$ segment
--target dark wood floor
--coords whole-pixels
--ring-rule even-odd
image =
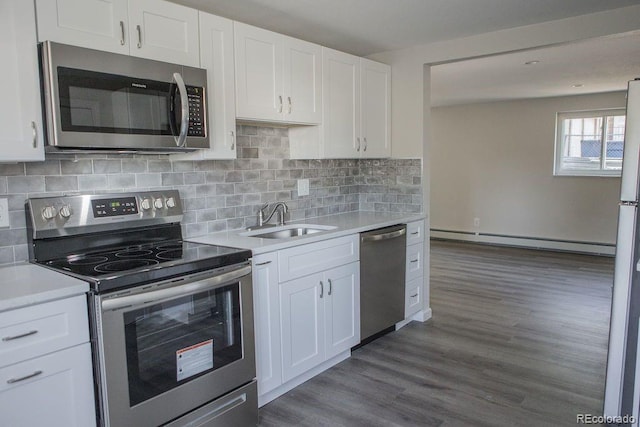
[[[433,241],[431,249],[431,303],[433,318],[425,323],[415,322],[354,352],[350,358],[260,409],[260,426],[576,426],[576,413],[601,414],[613,267],[613,259],[609,258],[458,243]]]

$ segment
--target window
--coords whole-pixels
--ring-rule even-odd
[[[625,126],[625,109],[588,111],[558,113],[556,124],[556,152],[554,174],[559,175],[590,176],[621,176]]]

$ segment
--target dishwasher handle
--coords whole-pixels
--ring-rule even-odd
[[[406,234],[406,228],[402,228],[402,229],[390,232],[378,234],[373,234],[362,236],[362,242],[369,241],[380,241],[387,240],[395,238],[400,237]]]

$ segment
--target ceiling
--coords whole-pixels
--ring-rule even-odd
[[[172,1],[225,17],[361,56],[488,32],[576,16],[638,4],[637,0],[315,0],[172,0]]]
[[[431,106],[438,106],[493,101],[583,94],[625,90],[629,80],[640,77],[640,31],[616,36],[593,39],[580,42],[450,63],[432,67],[431,84]],[[527,61],[540,61],[526,66]]]

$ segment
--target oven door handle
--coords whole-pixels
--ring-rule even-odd
[[[178,297],[190,295],[214,289],[220,286],[236,280],[251,273],[251,266],[249,265],[205,279],[164,289],[156,290],[102,300],[102,312],[106,311],[115,310],[127,307],[143,305],[148,303],[155,304],[159,302]]]

